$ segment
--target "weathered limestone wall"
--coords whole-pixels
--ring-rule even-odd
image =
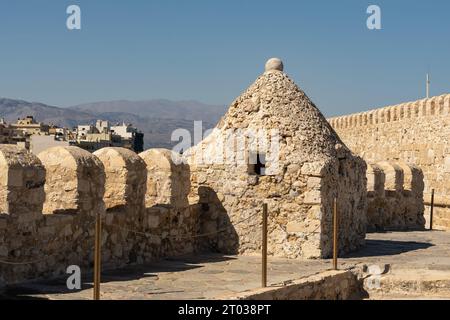
[[[277,69],[270,69],[260,76],[253,85],[231,104],[228,112],[211,135],[185,153],[191,169],[191,198],[200,203],[199,213],[202,223],[202,233],[210,233],[209,244],[220,252],[245,254],[260,253],[262,238],[261,230],[263,202],[268,204],[268,254],[291,258],[314,258],[329,257],[332,252],[332,231],[333,199],[338,197],[341,252],[353,251],[364,244],[366,223],[366,164],[361,158],[352,154],[341,142],[320,112],[309,99],[282,70],[281,66]],[[229,133],[254,132],[265,129],[267,141],[270,130],[277,129],[279,133],[279,155],[266,154],[266,174],[259,175],[252,171],[247,158],[256,153],[250,143],[226,151],[224,162],[218,150]],[[280,170],[273,170],[273,163],[275,156]],[[198,159],[204,159],[203,163],[199,163]]]
[[[195,210],[188,205],[186,193],[179,193],[179,190],[189,190],[189,179],[172,179],[170,188],[166,190],[169,199],[177,198],[173,204],[146,203],[148,178],[158,167],[166,167],[167,179],[180,173],[179,167],[172,163],[167,151],[147,151],[139,156],[129,150],[121,148],[105,148],[92,154],[76,147],[57,147],[47,150],[36,156],[14,146],[0,145],[0,286],[32,279],[55,276],[64,273],[69,264],[79,265],[85,273],[93,266],[95,218],[100,213],[103,221],[102,246],[102,260],[104,268],[114,268],[130,263],[141,263],[163,257],[189,253],[196,250],[199,239],[191,236],[198,234],[198,221]]]
[[[286,285],[280,286],[271,286],[267,288],[258,289],[247,291],[238,295],[222,297],[225,300],[342,300],[361,299],[364,295],[364,290],[361,281],[350,271],[327,271],[308,277],[292,281]]]
[[[339,234],[339,250],[340,254],[351,252],[356,250],[365,245],[365,239],[367,223],[366,211],[367,209],[367,199],[366,195],[367,185],[366,172],[367,164],[360,158],[348,152],[341,152],[338,147],[337,157],[337,161],[333,161],[330,167],[322,170],[321,175],[323,180],[321,190],[322,213],[321,218],[321,243],[322,257],[332,257],[333,236],[333,203],[334,197],[337,197],[338,224]]]
[[[185,208],[189,206],[188,197],[190,189],[190,171],[189,166],[183,163],[180,156],[166,149],[151,149],[140,154],[146,163],[148,171],[147,190],[145,201],[148,207],[157,205],[168,206],[175,206],[181,208]]]
[[[429,202],[431,190],[436,189],[436,203],[434,225],[446,229],[450,229],[450,144],[448,143],[450,135],[450,95],[443,95],[427,99],[421,100],[350,115],[329,119],[330,123],[347,146],[362,157],[368,162],[373,163],[386,160],[401,161],[413,164],[423,171],[425,182],[424,198],[427,204]]]
[[[202,237],[198,237],[201,223],[197,208],[199,203],[193,201],[189,201],[188,196],[190,188],[190,168],[179,160],[179,155],[165,149],[151,149],[144,152],[139,155],[147,165],[147,191],[145,197],[146,219],[145,223],[151,232],[157,233],[161,233],[160,242],[158,238],[156,243],[160,246],[162,251],[173,252],[173,254],[182,254],[191,252],[203,248],[202,243],[206,240]]]
[[[368,231],[424,229],[425,225],[424,211],[423,192],[424,187],[423,180],[423,174],[421,170],[414,166],[399,162],[390,162],[385,161],[375,164],[369,164],[367,172],[368,188],[368,206],[367,215]]]

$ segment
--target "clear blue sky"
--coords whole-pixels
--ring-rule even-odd
[[[281,57],[285,63],[285,70],[316,103],[327,116],[343,114],[419,98],[425,94],[425,74],[429,69],[432,75],[432,95],[450,92],[450,0],[413,1],[401,0],[379,1],[349,0],[335,1],[195,0],[131,0],[127,1],[111,0],[0,0],[0,96],[41,102],[61,106],[104,100],[166,98],[175,100],[192,99],[214,104],[228,104],[262,73],[264,62],[271,56]],[[71,4],[79,4],[82,11],[82,31],[68,31],[66,27],[66,7]],[[382,10],[382,31],[369,31],[366,27],[366,10],[369,4],[378,4]]]

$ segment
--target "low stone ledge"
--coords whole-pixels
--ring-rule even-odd
[[[358,280],[355,274],[350,271],[326,271],[311,276],[291,281],[285,285],[281,286],[274,286],[241,292],[237,295],[220,297],[219,300],[343,300],[357,298],[362,289],[361,284]]]

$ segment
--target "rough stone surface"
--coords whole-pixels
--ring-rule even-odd
[[[44,188],[45,170],[38,158],[31,154],[25,153],[19,147],[12,145],[0,145],[0,213],[7,214],[20,221],[24,221],[35,216],[36,213],[42,210],[42,203],[45,197]]]
[[[361,286],[356,276],[351,271],[327,271],[322,273],[305,278],[292,281],[283,286],[276,286],[243,292],[238,295],[234,295],[223,297],[224,299],[239,300],[347,300],[358,296],[361,290]]]
[[[436,204],[434,220],[434,227],[445,229],[450,228],[450,146],[447,141],[450,134],[450,95],[448,94],[422,100],[391,106],[356,114],[329,119],[332,126],[350,149],[362,157],[368,162],[373,163],[381,161],[396,161],[400,160],[418,167],[423,171],[425,184],[424,195],[428,213],[432,188],[436,191]]]
[[[261,226],[262,204],[266,202],[269,208],[269,254],[292,258],[301,257],[317,258],[330,256],[332,244],[332,210],[334,197],[338,198],[341,252],[353,251],[364,244],[366,221],[365,217],[366,203],[366,164],[362,159],[352,154],[343,144],[318,109],[287,75],[280,71],[272,70],[260,76],[231,106],[214,131],[198,145],[184,153],[191,170],[191,198],[199,198],[203,233],[219,233],[210,237],[210,244],[218,250],[228,253],[246,253],[259,252],[261,245]],[[251,171],[247,162],[238,160],[245,159],[255,152],[247,145],[226,156],[233,161],[215,161],[220,140],[230,132],[255,131],[264,129],[266,133],[275,128],[279,134],[279,170],[272,170],[274,160],[268,155],[266,160],[266,176],[257,176]],[[203,163],[199,163],[198,159],[205,159]]]
[[[135,153],[125,148],[104,148],[93,153],[98,157],[105,167],[106,181],[106,189],[103,197],[105,205],[108,210],[113,210],[121,207],[127,204],[132,204],[138,207],[142,207],[142,202],[146,191],[145,186],[147,178],[146,165],[144,161]]]
[[[46,195],[43,212],[46,214],[63,213],[80,210],[91,212],[91,215],[98,211],[104,210],[102,199],[104,193],[105,183],[105,177],[104,168],[100,160],[87,151],[81,149],[76,147],[54,147],[46,150],[39,154],[38,157],[45,167],[46,172],[45,181],[45,193]]]
[[[390,162],[385,161],[375,164],[369,164],[367,172],[368,190],[368,199],[367,222],[369,231],[396,230],[421,229],[425,228],[423,193],[424,188],[422,171],[417,167],[400,162]]]
[[[105,148],[93,154],[76,147],[55,147],[42,152],[37,157],[13,146],[0,146],[0,203],[2,211],[0,215],[0,286],[43,278],[51,278],[64,273],[69,265],[79,265],[85,272],[92,267],[93,259],[95,220],[96,214],[102,217],[102,263],[105,268],[115,268],[130,264],[142,263],[165,257],[195,252],[200,239],[196,238],[199,223],[195,207],[188,204],[187,195],[189,188],[189,171],[182,173],[187,176],[184,181],[178,180],[180,172],[169,166],[163,173],[170,177],[176,177],[168,196],[169,204],[145,204],[147,184],[147,163],[155,168],[155,163],[167,163],[166,151],[159,151],[150,159],[144,156],[145,160],[129,150],[120,148]],[[179,200],[170,202],[174,197]]]
[[[182,162],[180,156],[169,150],[163,149],[150,149],[140,154],[140,156],[146,163],[148,171],[147,186],[147,190],[145,202],[148,207],[159,205],[182,207],[187,208],[189,205],[188,197],[190,189],[190,175],[189,166]],[[177,160],[175,164],[174,159]]]

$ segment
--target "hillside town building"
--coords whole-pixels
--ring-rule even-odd
[[[57,146],[67,146],[71,145],[80,147],[91,152],[98,150],[105,147],[123,147],[138,152],[143,151],[143,134],[136,128],[129,124],[125,124],[113,126],[107,121],[101,120],[97,120],[96,125],[79,125],[73,131],[67,128],[63,128],[38,122],[32,116],[28,116],[22,119],[18,119],[16,123],[8,124],[3,120],[0,123],[0,143],[7,144],[15,144],[26,149],[35,154],[37,154],[46,149]]]

